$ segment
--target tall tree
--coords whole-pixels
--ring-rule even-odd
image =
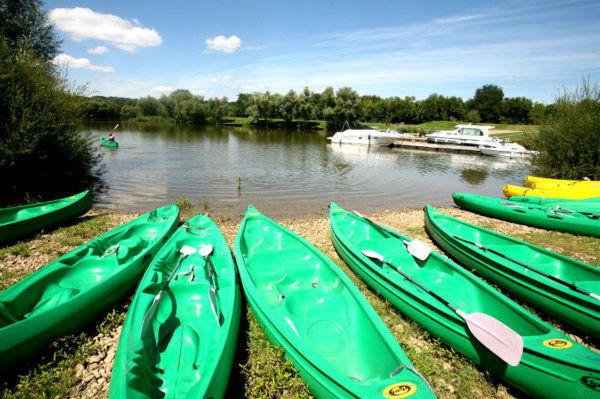
[[[498,85],[489,84],[476,89],[472,104],[479,113],[483,121],[496,123],[500,122],[501,114],[502,116],[504,92]]]
[[[531,114],[533,107],[533,103],[530,99],[523,97],[517,97],[513,98],[506,98],[504,102],[503,117],[504,121],[508,123],[521,123],[526,124],[531,123]]]
[[[9,48],[14,51],[24,46],[30,48],[35,55],[46,61],[50,60],[58,54],[61,42],[48,21],[47,13],[42,8],[42,2],[39,0],[0,0],[0,33]]]

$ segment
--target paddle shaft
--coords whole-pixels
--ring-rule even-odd
[[[390,235],[396,238],[398,238],[402,240],[406,243],[406,241],[398,234],[391,230],[390,230],[383,226],[373,221],[365,216],[361,214],[356,211],[354,211],[355,214],[361,218],[365,220],[374,226],[384,231]]]
[[[150,307],[146,313],[143,319],[142,326],[142,330],[140,336],[143,336],[146,330],[149,321],[151,317],[155,312],[159,302],[162,297],[162,295],[166,289],[168,285],[176,273],[184,259],[186,259],[188,255],[184,254],[179,261],[163,285],[158,293],[154,298],[152,303]]]
[[[205,257],[206,266],[210,288],[209,286],[209,298],[211,302],[211,307],[216,318],[219,323],[220,323],[219,313],[217,309],[217,303],[215,286],[213,282],[214,275],[214,271],[212,267],[212,263],[210,259],[210,254]]]
[[[566,286],[576,291],[581,293],[592,297],[596,299],[600,299],[600,296],[593,293],[580,288],[573,284],[562,280],[554,276],[548,274],[532,267],[515,259],[501,253],[493,249],[487,247],[481,244],[471,241],[465,239],[458,236],[454,235],[454,238],[464,242],[472,244],[484,251],[490,252],[503,258],[550,279],[556,282]]]
[[[401,270],[395,267],[387,261],[383,260],[383,264],[384,263],[391,267],[395,270],[405,278],[416,285],[429,294],[445,305],[453,311],[457,313],[459,312],[458,308],[457,308],[448,301],[434,292],[430,290]]]

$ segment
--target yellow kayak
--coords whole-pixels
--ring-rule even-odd
[[[527,176],[524,181],[524,185],[528,187],[542,189],[546,190],[567,189],[573,188],[582,189],[587,189],[591,188],[600,190],[600,181],[571,180],[565,180],[546,178],[531,176]]]
[[[503,187],[503,192],[506,197],[519,196],[529,196],[550,198],[571,199],[585,199],[599,197],[600,195],[598,190],[564,190],[559,189],[551,190],[546,190],[535,188],[522,187],[511,185],[507,185]]]

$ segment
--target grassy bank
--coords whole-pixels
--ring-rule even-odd
[[[112,311],[80,334],[62,338],[37,358],[0,377],[2,398],[79,398],[106,397],[115,349],[131,295],[113,307]],[[327,217],[324,213],[322,217],[277,221],[308,239],[336,263],[354,282],[374,308],[419,370],[424,374],[440,398],[495,398],[526,397],[519,392],[506,387],[470,361],[442,343],[415,323],[407,319],[387,301],[366,286],[345,264],[338,256],[331,242]],[[227,395],[232,398],[311,398],[307,386],[284,357],[283,351],[270,343],[248,308],[243,313],[237,351]],[[134,214],[111,213],[96,210],[90,212],[70,225],[16,244],[0,249],[0,290],[7,287],[84,242],[135,217]],[[547,231],[500,221],[453,208],[443,209],[453,216],[503,233],[515,236],[597,266],[600,265],[600,240]],[[424,229],[422,209],[403,211],[388,211],[375,213],[369,216],[377,221],[412,237],[421,239],[432,245]],[[240,222],[238,215],[233,219],[211,215],[218,223],[231,247]],[[568,326],[559,323],[544,315],[540,316],[579,340]],[[186,206],[184,220],[198,211]]]

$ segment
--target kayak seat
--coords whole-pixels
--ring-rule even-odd
[[[148,245],[147,241],[143,240],[138,236],[133,236],[133,237],[119,242],[119,248],[117,252],[117,259],[120,264],[126,263],[133,257],[139,253]]]
[[[1,302],[0,303],[0,328],[2,328],[18,321],[11,313],[5,305]]]
[[[28,318],[35,315],[54,308],[68,301],[79,293],[78,289],[62,287],[58,284],[52,284],[47,288],[42,297],[34,307],[31,312],[25,314],[24,318]]]
[[[162,382],[161,391],[167,387],[176,387],[176,392],[169,391],[169,397],[185,397],[195,383],[198,383],[202,377],[199,372],[201,371],[203,350],[201,337],[194,327],[189,324],[179,324],[171,331],[167,342],[162,342],[159,349],[157,368],[162,375],[161,378]]]

